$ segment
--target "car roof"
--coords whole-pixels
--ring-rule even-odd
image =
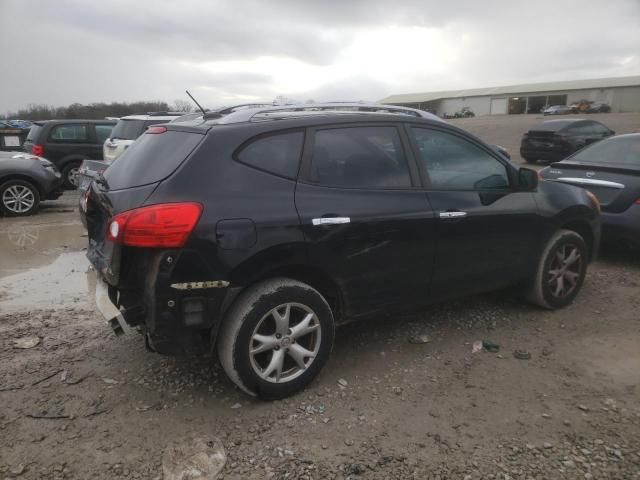
[[[92,124],[96,123],[103,124],[112,124],[114,125],[118,122],[114,120],[110,120],[82,119],[59,119],[55,120],[36,121],[32,123],[39,126],[48,125],[53,125],[66,124],[73,123],[71,124],[80,123],[87,123]]]
[[[150,113],[128,115],[120,118],[120,120],[172,120],[178,117],[185,115],[185,112],[148,112]]]

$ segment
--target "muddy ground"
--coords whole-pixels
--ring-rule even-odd
[[[117,339],[98,316],[86,292],[92,286],[84,258],[85,234],[76,214],[77,195],[69,192],[60,201],[47,203],[39,215],[26,219],[0,219],[0,478],[57,479],[162,478],[162,454],[167,444],[193,434],[222,441],[228,458],[223,473],[225,479],[293,478],[538,479],[638,479],[640,470],[640,254],[606,249],[591,267],[583,290],[573,306],[558,312],[543,311],[524,304],[501,292],[439,305],[418,313],[340,327],[332,359],[309,389],[286,401],[268,403],[252,400],[235,389],[212,358],[169,358],[146,352],[141,337],[131,331]],[[503,127],[496,118],[464,120],[465,127],[496,143],[508,143],[502,130],[514,129],[503,116]],[[471,353],[474,340],[490,340],[500,345],[499,353]],[[607,115],[632,129],[640,123],[640,116]],[[516,349],[529,351],[531,359],[514,358]],[[416,337],[428,343],[411,343]]]

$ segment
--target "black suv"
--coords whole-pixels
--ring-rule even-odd
[[[538,160],[551,161],[559,161],[590,144],[616,134],[602,123],[596,121],[579,119],[563,119],[546,121],[525,133],[521,141],[520,154],[527,163],[534,163]]]
[[[65,188],[77,188],[78,181],[77,176],[80,165],[85,159],[102,160],[103,156],[103,144],[110,135],[111,131],[117,122],[113,120],[53,120],[42,122],[34,122],[23,146],[25,151],[34,155],[46,158],[54,164],[62,173]]]
[[[227,374],[244,392],[264,398],[280,398],[302,389],[320,371],[332,349],[335,325],[344,321],[419,309],[427,304],[515,285],[531,302],[550,309],[566,306],[577,296],[599,242],[598,202],[587,190],[553,182],[539,182],[535,171],[516,167],[492,147],[464,131],[428,115],[335,111],[307,106],[240,110],[222,117],[152,127],[92,184],[82,202],[89,233],[88,257],[98,273],[97,303],[118,334],[122,318],[143,333],[149,348],[162,353],[206,352],[214,347]]]

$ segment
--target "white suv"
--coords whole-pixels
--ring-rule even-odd
[[[148,114],[132,115],[120,118],[118,122],[111,132],[111,136],[103,143],[103,155],[105,164],[110,164],[122,154],[139,136],[143,134],[147,127],[156,124],[168,123],[185,113],[173,112],[153,112]]]

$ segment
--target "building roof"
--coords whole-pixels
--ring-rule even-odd
[[[565,81],[514,85],[473,89],[402,94],[392,95],[380,100],[380,103],[393,104],[405,104],[425,102],[447,98],[453,98],[527,93],[560,91],[601,88],[640,86],[640,76],[628,76],[626,77],[619,77]]]

